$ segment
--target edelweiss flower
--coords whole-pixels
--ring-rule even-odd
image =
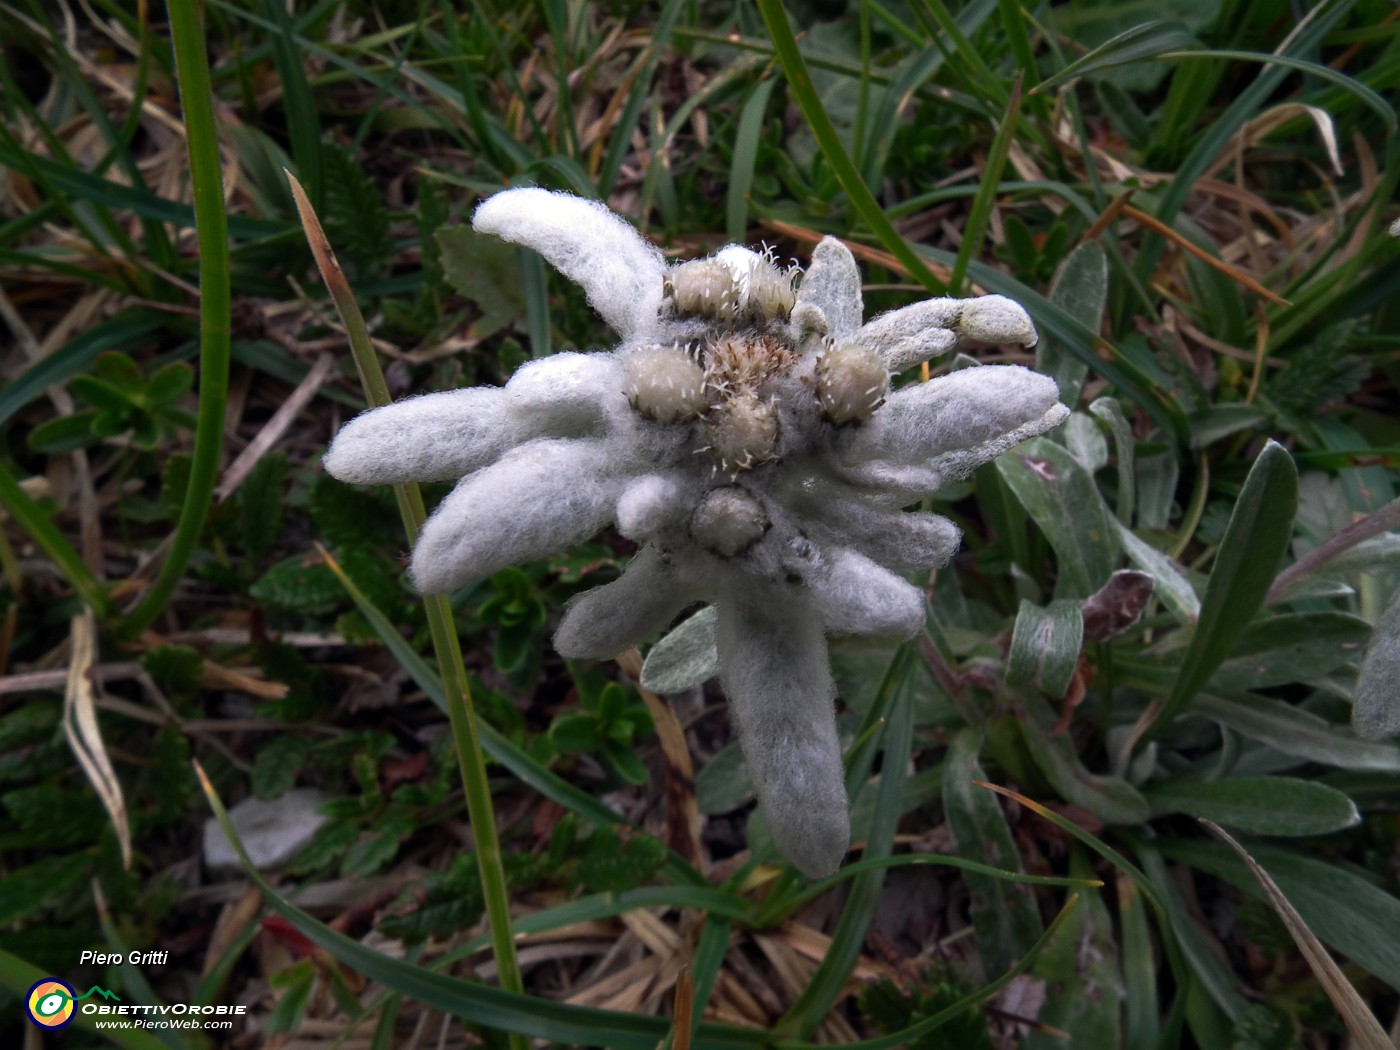
[[[823,876],[836,870],[849,844],[849,821],[826,635],[914,635],[924,624],[924,593],[898,573],[946,564],[960,535],[945,517],[903,509],[1065,418],[1053,380],[1016,366],[975,367],[891,391],[890,376],[952,349],[960,338],[1033,346],[1036,334],[1022,307],[1000,296],[924,301],[862,323],[861,281],[852,253],[832,237],[817,245],[805,275],[776,267],[770,257],[733,245],[706,259],[668,266],[659,251],[599,203],[536,188],[499,192],[477,208],[474,228],[532,248],[578,285],[622,341],[613,352],[563,353],[522,366],[502,389],[476,388],[420,396],[366,413],[342,428],[324,461],[329,473],[348,482],[375,484],[462,478],[426,524],[412,557],[411,578],[424,593],[448,593],[499,570],[587,540],[609,524],[641,547],[619,579],[572,599],[553,641],[570,658],[613,658],[699,601],[716,605],[720,673],[752,780],[778,846],[806,875]]]

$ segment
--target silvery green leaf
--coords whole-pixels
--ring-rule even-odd
[[[1329,610],[1303,613],[1290,613],[1262,618],[1247,628],[1231,655],[1211,677],[1213,688],[1256,689],[1314,679],[1355,659],[1372,633],[1370,626],[1361,618]]]
[[[1026,442],[1010,454],[996,460],[997,471],[1049,541],[1056,554],[1059,573],[1055,594],[1060,597],[1086,598],[1101,587],[1115,567],[1118,551],[1116,528],[1091,477],[1066,450],[1046,438]]]
[[[1022,601],[1014,626],[1006,673],[1006,682],[1011,685],[1033,685],[1054,699],[1063,697],[1072,679],[1082,645],[1084,622],[1077,599],[1061,599],[1042,608],[1027,601]]]
[[[732,743],[721,750],[702,767],[696,775],[696,790],[698,807],[701,813],[711,815],[727,813],[741,806],[753,797],[753,788],[738,743]]]
[[[1095,421],[1084,413],[1075,412],[1067,419],[1062,432],[1065,446],[1080,464],[1091,474],[1106,466],[1108,461],[1108,451],[1107,442]]]
[[[1228,696],[1201,694],[1196,698],[1193,711],[1285,754],[1349,770],[1400,773],[1400,747],[1387,743],[1362,740],[1316,716],[1284,702],[1246,693],[1233,693]]]
[[[1400,569],[1400,533],[1388,532],[1364,540],[1331,560],[1321,570],[1331,576],[1355,572],[1372,573]],[[1299,592],[1291,591],[1288,597],[1296,599]]]
[[[716,609],[711,604],[694,614],[659,641],[648,654],[642,668],[640,685],[649,691],[660,694],[676,694],[697,686],[718,673],[719,663],[715,639]]]
[[[1231,777],[1213,782],[1178,782],[1154,785],[1146,791],[1154,816],[1180,812],[1257,834],[1280,836],[1304,836],[1324,834],[1354,826],[1361,820],[1353,801],[1340,791],[1312,781],[1286,777]]]
[[[1149,808],[1146,799],[1132,785],[1117,777],[1095,775],[1085,768],[1068,733],[1053,734],[1054,716],[1048,703],[1039,695],[1027,691],[1020,694],[1017,705],[1022,714],[1021,724],[1033,759],[1046,778],[1065,800],[1088,810],[1107,824],[1141,824],[1149,818]]]
[[[1357,734],[1369,740],[1379,740],[1400,734],[1400,599],[1393,601],[1376,626],[1370,648],[1363,661],[1356,688],[1352,722]]]
[[[1089,411],[1097,418],[1108,424],[1114,438],[1117,461],[1118,487],[1116,509],[1118,519],[1127,526],[1131,524],[1135,507],[1136,482],[1135,471],[1135,445],[1131,427],[1119,403],[1115,398],[1104,396],[1095,399],[1089,406]]]
[[[1100,329],[1107,297],[1108,283],[1107,258],[1101,246],[1091,241],[1081,245],[1068,255],[1057,270],[1049,292],[1049,300],[1096,334]],[[1036,357],[1036,369],[1052,376],[1058,385],[1064,403],[1073,406],[1077,403],[1087,371],[1087,365],[1061,344],[1060,337],[1048,336],[1040,342]]]

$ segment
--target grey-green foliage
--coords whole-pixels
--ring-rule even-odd
[[[1379,740],[1400,734],[1400,596],[1396,596],[1378,623],[1357,680],[1353,713],[1353,726],[1358,734],[1368,739]]]

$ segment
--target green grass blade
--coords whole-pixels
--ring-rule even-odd
[[[999,191],[1001,179],[1018,122],[1021,102],[1021,79],[1018,73],[1013,81],[1010,99],[988,152],[987,158],[963,233],[949,281],[949,294],[956,296],[962,294],[963,283],[971,260],[979,256],[989,220]]]
[[[731,242],[744,243],[747,235],[748,217],[748,197],[757,165],[768,102],[777,81],[770,79],[759,82],[743,106],[734,142],[726,204],[726,233]]]
[[[519,993],[524,985],[510,928],[510,907],[493,804],[463,657],[450,605],[444,596],[424,596],[424,603],[442,682],[473,834],[477,847],[481,882],[500,982],[506,992]],[[298,182],[288,174],[300,217],[319,270],[345,326],[366,398],[374,408],[389,404],[390,395],[360,309],[316,215]],[[421,492],[416,483],[393,486],[408,544],[413,545],[427,515]],[[517,1050],[524,1050],[520,1036],[511,1037]]]
[[[199,765],[195,767],[214,815],[241,858],[247,878],[262,892],[267,905],[313,943],[356,972],[422,1004],[482,1026],[524,1037],[543,1039],[567,1045],[580,1043],[629,1050],[652,1050],[670,1029],[667,1019],[570,1005],[444,975],[373,950],[317,921],[277,893],[251,865],[223,806]],[[724,1050],[765,1046],[765,1032],[702,1025],[702,1044]]]
[[[1171,724],[1230,653],[1261,604],[1275,576],[1292,533],[1298,498],[1297,469],[1285,448],[1271,441],[1257,458],[1248,475],[1220,545],[1201,606],[1200,617],[1169,696],[1157,714],[1148,733],[1153,735]]]
[[[169,10],[188,144],[200,259],[200,305],[201,335],[199,377],[199,408],[191,470],[181,511],[166,557],[155,580],[136,608],[125,619],[123,629],[133,636],[146,629],[163,610],[181,579],[197,545],[212,498],[221,454],[230,365],[231,323],[231,294],[228,249],[228,232],[217,131],[202,21],[196,0],[171,0]]]
[[[572,785],[538,763],[487,723],[479,723],[483,748],[490,757],[504,766],[527,786],[566,809],[603,827],[625,823],[616,813],[593,796]],[[416,684],[444,712],[449,711],[442,678],[413,648],[396,627],[367,597],[332,558],[326,556],[327,563],[378,637]],[[694,885],[708,886],[705,877],[673,852],[664,870],[673,881]]]
[[[9,989],[16,998],[22,998],[37,983],[50,975],[0,947],[0,986]],[[99,1031],[102,1037],[130,1050],[166,1050],[166,1044],[142,1029],[131,1027],[105,1027]],[[78,1026],[94,1033],[99,1032],[97,1015],[87,1014],[80,1010],[75,1013],[74,1021]],[[16,1017],[13,1023],[20,1023]]]
[[[7,468],[0,464],[0,504],[34,541],[83,600],[101,617],[110,611],[110,602],[103,586],[92,573],[81,557],[35,501],[30,498]]]
[[[1196,38],[1179,23],[1154,20],[1133,27],[1117,35],[1071,63],[1032,89],[1032,93],[1049,92],[1083,76],[1129,65],[1148,59],[1166,57],[1192,57],[1198,52],[1181,50],[1197,42]]]
[[[988,985],[964,997],[943,1010],[904,1029],[881,1037],[845,1044],[848,1050],[893,1050],[898,1047],[908,1047],[950,1021],[960,1016],[972,1007],[993,997],[1004,987],[1029,968],[1039,954],[1061,931],[1068,919],[1075,914],[1078,898],[1071,896],[1041,937],[1035,943],[1028,954],[1013,967]],[[784,1050],[821,1050],[824,1044],[781,1042],[776,1044]]]
[[[844,147],[816,91],[780,0],[756,0],[773,43],[774,50],[782,66],[794,99],[852,206],[885,247],[904,265],[912,277],[934,294],[945,294],[946,288],[893,226],[868,188]]]

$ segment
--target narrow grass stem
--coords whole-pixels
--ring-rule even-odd
[[[967,269],[971,262],[980,252],[989,219],[996,200],[1019,115],[1022,96],[1021,87],[1021,76],[1019,72],[1014,76],[1011,93],[1004,116],[990,147],[976,196],[973,201],[949,282],[949,293],[955,296],[961,294]]]
[[[523,982],[511,929],[509,899],[491,793],[462,653],[448,600],[441,596],[423,596],[447,705],[473,834],[476,842],[480,874],[493,950],[503,990],[523,993]],[[366,396],[372,408],[389,404],[390,396],[363,317],[317,217],[298,181],[287,173],[305,231],[323,279],[343,321]],[[411,483],[394,486],[408,543],[412,546],[427,515],[419,486]],[[511,1034],[511,1046],[523,1050],[528,1044],[522,1036]]]
[[[880,240],[887,250],[897,258],[910,275],[933,294],[940,295],[946,292],[945,286],[914,251],[885,215],[842,143],[816,91],[780,0],[756,0],[794,98],[827,160],[855,210]]]
[[[0,504],[17,522],[51,561],[82,599],[100,615],[104,615],[109,611],[110,603],[105,589],[80,556],[40,507],[25,491],[9,470],[0,464]]]
[[[185,119],[200,262],[200,314],[201,324],[199,406],[192,466],[182,508],[166,558],[148,592],[124,621],[123,630],[133,637],[148,628],[165,607],[184,574],[198,542],[212,500],[222,446],[231,354],[231,297],[227,219],[204,28],[197,0],[171,0],[168,6],[180,94]]]

